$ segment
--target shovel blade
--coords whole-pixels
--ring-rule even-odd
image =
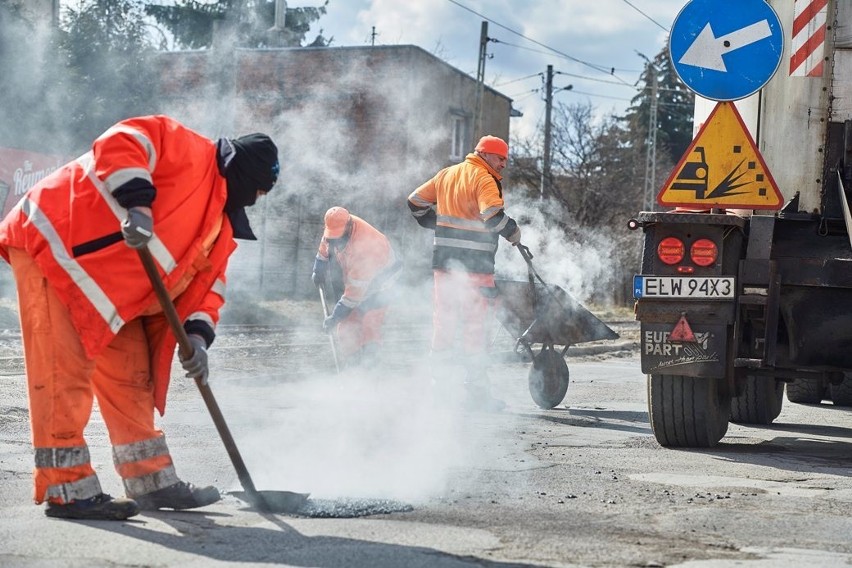
[[[287,491],[280,491],[266,490],[251,493],[243,491],[236,491],[229,493],[239,499],[248,503],[259,510],[272,513],[295,513],[303,507],[307,502],[310,493],[299,493]]]

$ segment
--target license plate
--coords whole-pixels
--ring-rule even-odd
[[[721,299],[733,299],[735,295],[735,277],[692,277],[635,275],[633,283],[634,298],[702,299],[706,300]]]

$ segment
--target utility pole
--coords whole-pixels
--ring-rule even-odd
[[[656,67],[649,60],[648,65],[649,73],[651,77],[651,96],[649,114],[649,121],[647,141],[644,193],[644,201],[643,206],[645,210],[652,211],[655,209],[654,204],[654,192],[656,188],[655,173],[656,175],[656,149],[657,127],[658,99],[658,88]]]
[[[488,31],[488,21],[483,21],[481,27],[481,34],[480,39],[476,89],[473,132],[474,136],[474,140],[478,140],[482,135],[481,131],[482,127],[482,121],[481,117],[482,113],[484,84],[485,67],[485,63],[487,55]]]
[[[540,200],[543,200],[546,193],[549,194],[551,190],[551,120],[553,89],[553,66],[548,64],[546,78],[545,103],[544,143],[540,189]]]
[[[371,47],[374,47],[375,45],[375,40],[377,35],[375,26],[372,26],[371,39]]]

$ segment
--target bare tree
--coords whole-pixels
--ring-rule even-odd
[[[513,182],[524,187],[528,194],[551,203],[541,207],[554,226],[560,226],[568,238],[583,243],[604,233],[611,248],[605,252],[612,260],[613,271],[618,273],[615,288],[603,292],[600,301],[622,303],[629,302],[627,286],[621,285],[639,265],[637,235],[627,230],[627,220],[641,208],[644,166],[644,147],[636,143],[636,133],[621,127],[622,122],[616,117],[596,117],[593,106],[587,103],[555,104],[552,115],[551,139],[552,173],[549,183],[541,184],[542,173],[539,160],[535,159],[539,139],[512,142],[519,156],[515,158],[511,169]]]

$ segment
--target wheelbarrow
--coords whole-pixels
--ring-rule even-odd
[[[499,298],[495,315],[502,325],[516,340],[515,349],[525,351],[533,363],[528,376],[529,390],[533,400],[541,409],[551,409],[561,403],[566,394],[569,382],[569,372],[565,357],[570,346],[591,341],[616,339],[620,336],[558,286],[545,284],[532,265],[532,254],[523,244],[517,246],[528,266],[528,281],[495,280]],[[534,345],[540,345],[537,352]]]

